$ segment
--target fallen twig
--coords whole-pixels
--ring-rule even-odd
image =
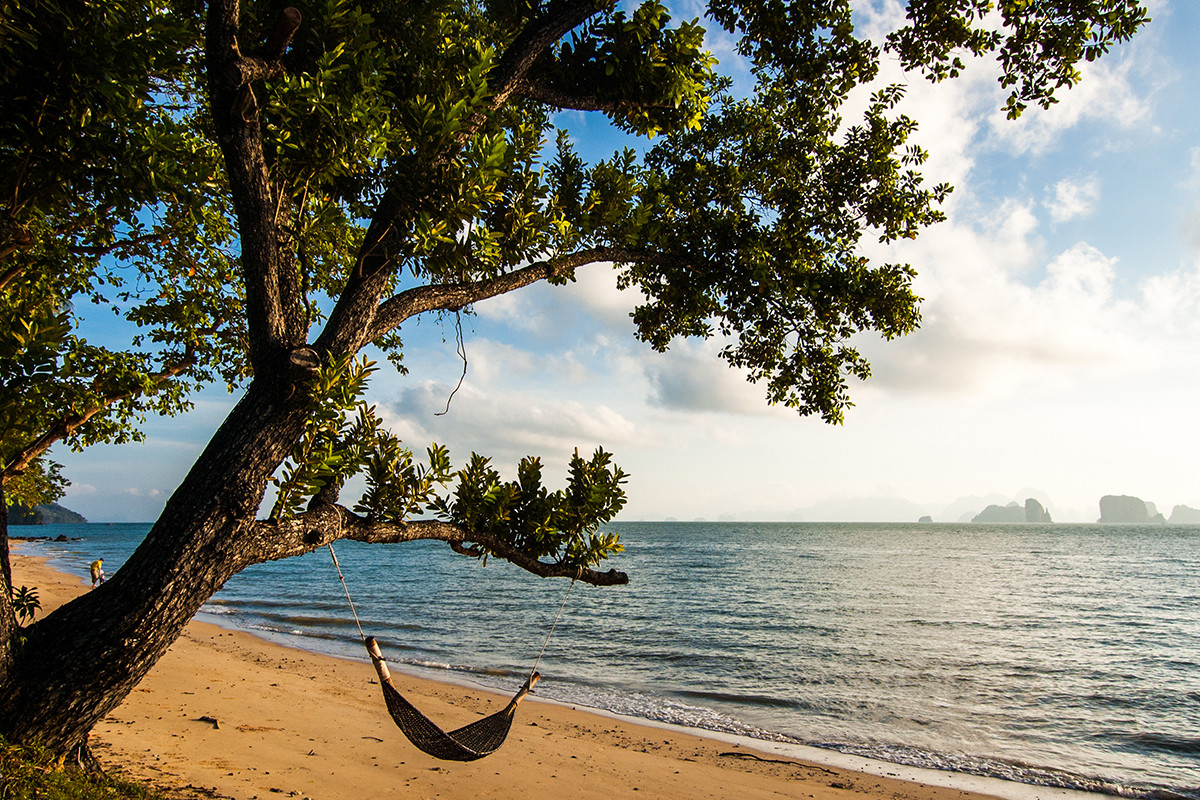
[[[765,758],[756,754],[748,752],[738,752],[730,751],[718,754],[724,757],[733,757],[754,759],[761,762],[788,765],[809,769],[817,770],[832,775],[836,775],[840,773],[817,765],[788,760]]]

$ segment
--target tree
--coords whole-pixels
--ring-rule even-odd
[[[370,345],[399,360],[402,323],[422,315],[454,312],[539,282],[566,283],[579,269],[608,264],[645,298],[632,312],[640,338],[661,351],[679,336],[726,336],[722,358],[765,384],[767,399],[837,423],[848,403],[848,380],[868,377],[869,365],[847,340],[860,330],[902,336],[920,321],[909,265],[870,263],[859,251],[864,236],[891,242],[938,220],[948,186],[922,184],[923,151],[907,143],[916,123],[894,110],[901,88],[878,88],[861,121],[845,126],[840,115],[850,91],[876,79],[882,47],[934,81],[956,76],[964,53],[997,54],[1012,116],[1077,81],[1077,66],[1133,35],[1147,15],[1133,0],[1003,0],[910,0],[907,25],[880,45],[856,37],[850,0],[709,0],[707,21],[733,34],[756,79],[750,96],[737,96],[704,47],[700,21],[675,24],[659,0],[619,8],[609,0],[398,3],[393,0],[317,0],[295,9],[268,2],[139,0],[25,0],[6,4],[0,27],[4,82],[0,248],[3,299],[2,486],[55,487],[48,447],[129,439],[146,413],[178,413],[194,386],[221,379],[243,393],[129,561],[107,584],[15,633],[5,542],[0,635],[0,734],[85,756],[87,731],[126,696],[207,598],[247,565],[307,552],[344,537],[379,543],[437,538],[469,557],[502,557],[535,574],[613,585],[627,576],[595,569],[620,543],[600,530],[623,506],[625,476],[605,452],[573,457],[564,489],[545,488],[538,458],[524,459],[511,482],[475,453],[459,469],[437,444],[420,464],[359,399],[373,366],[357,355]],[[600,114],[651,144],[588,165],[553,116],[564,109]],[[81,339],[84,299],[112,305],[138,330],[126,350],[108,350]],[[369,489],[351,508],[339,500],[347,478],[362,473]],[[266,519],[257,514],[272,483],[277,501]]]

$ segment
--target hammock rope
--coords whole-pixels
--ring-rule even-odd
[[[533,689],[540,677],[537,668],[553,633],[561,617],[571,590],[579,576],[573,579],[526,681],[503,709],[448,733],[430,720],[400,693],[392,683],[390,673],[375,638],[365,634],[350,595],[336,555],[330,542],[328,548],[360,636],[379,677],[387,709],[397,726],[416,748],[437,759],[463,762],[476,760],[495,752],[504,742],[509,732],[517,706]]]

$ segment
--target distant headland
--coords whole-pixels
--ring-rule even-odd
[[[55,503],[37,505],[31,508],[18,504],[13,504],[8,510],[8,522],[9,526],[24,525],[69,524],[80,524],[87,523],[87,519],[77,513]]]
[[[1200,509],[1196,509],[1183,505],[1176,505],[1173,510],[1168,522],[1175,524],[1184,524],[1191,525],[1200,524]]]
[[[1102,523],[1124,523],[1131,524],[1154,522],[1162,523],[1166,521],[1163,515],[1159,513],[1153,503],[1148,503],[1137,497],[1125,495],[1106,495],[1100,499],[1100,509],[1101,515],[1097,522]]]

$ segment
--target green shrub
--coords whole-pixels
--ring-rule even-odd
[[[52,756],[37,750],[10,744],[0,736],[0,800],[91,800],[167,800],[163,795],[143,785],[114,777],[88,775],[79,770],[62,768]]]

